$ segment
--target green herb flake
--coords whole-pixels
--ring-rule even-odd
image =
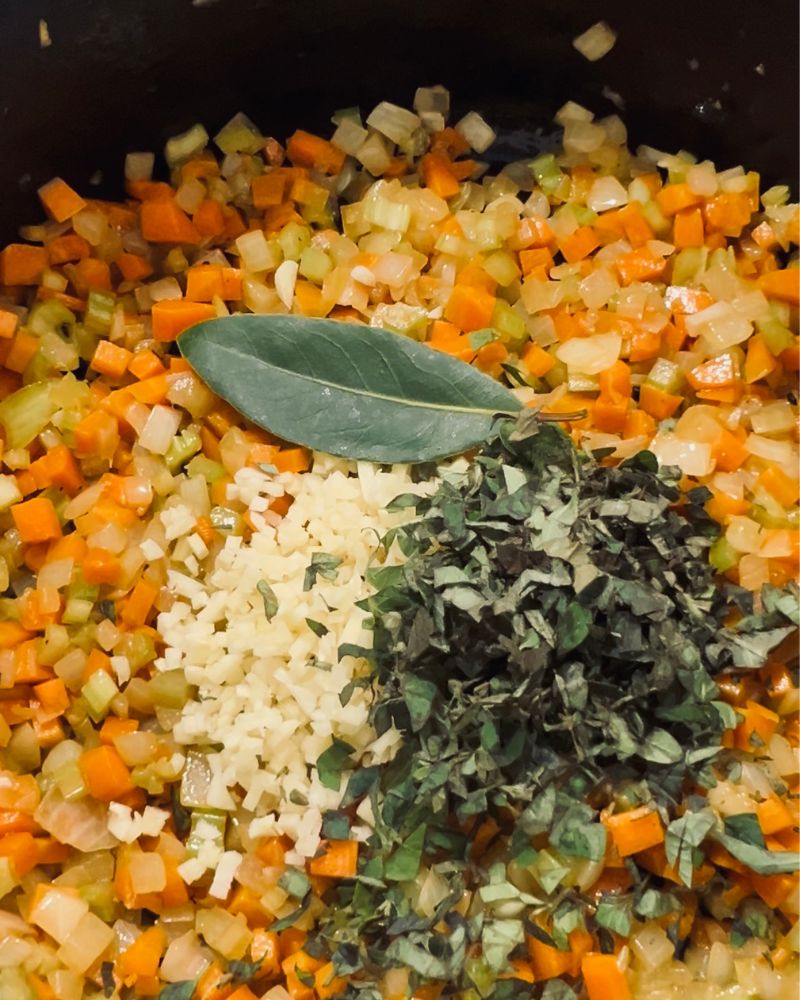
[[[266,618],[268,622],[272,621],[278,611],[279,606],[277,598],[272,588],[266,581],[262,579],[257,584],[257,589],[263,600],[264,612]]]

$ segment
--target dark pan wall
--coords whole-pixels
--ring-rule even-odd
[[[601,114],[614,109],[601,94],[604,83],[624,97],[631,138],[665,148],[686,147],[725,166],[741,162],[764,173],[766,182],[788,181],[796,187],[798,95],[797,62],[798,7],[795,0],[709,0],[654,2],[531,0],[257,0],[109,0],[0,0],[0,238],[10,238],[19,223],[39,218],[31,190],[57,172],[82,189],[98,168],[105,173],[105,191],[118,192],[125,150],[160,147],[165,137],[200,119],[213,131],[238,109],[248,111],[265,132],[283,137],[297,125],[327,129],[331,110],[358,102],[364,107],[384,97],[409,105],[416,85],[440,82],[450,87],[459,108],[477,107],[496,125],[529,133],[548,124],[553,112],[567,97],[582,101]],[[615,49],[599,63],[589,64],[572,49],[571,38],[602,17],[620,33]],[[53,45],[39,48],[38,18],[47,20]]]

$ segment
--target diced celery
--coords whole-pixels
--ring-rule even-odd
[[[518,350],[527,338],[528,334],[524,318],[502,299],[497,299],[493,313],[492,325],[500,334],[501,338],[506,345],[513,350]]]
[[[719,573],[725,572],[737,565],[739,558],[739,554],[730,544],[724,536],[720,536],[712,545],[709,551],[709,564]]]
[[[546,194],[553,194],[559,186],[564,176],[553,154],[549,153],[541,155],[532,161],[530,167],[537,184]]]
[[[553,389],[565,382],[567,378],[567,366],[559,360],[556,360],[552,368],[544,375],[544,379],[548,386]]]
[[[80,357],[85,361],[90,361],[94,354],[100,338],[98,333],[92,331],[82,324],[76,324],[73,331],[72,340],[74,345],[77,350]]]
[[[3,427],[6,448],[10,449],[26,447],[47,425],[56,408],[52,398],[52,383],[48,381],[38,381],[25,386],[10,395],[0,403],[0,423]]]
[[[311,233],[308,227],[295,222],[289,222],[280,232],[277,238],[285,260],[299,261],[303,252],[310,243]]]
[[[202,476],[210,484],[224,477],[226,473],[223,465],[210,459],[203,455],[197,455],[187,463],[186,471],[190,477]]]
[[[496,976],[488,962],[484,957],[468,958],[465,964],[465,971],[468,978],[474,985],[478,996],[482,998],[489,997],[493,991]]]
[[[680,251],[673,260],[672,285],[686,285],[694,281],[699,273],[704,267],[708,252],[707,248],[691,247]]]
[[[352,106],[335,111],[330,121],[337,126],[346,120],[355,121],[358,125],[363,127],[363,123],[359,106]]]
[[[781,513],[774,513],[755,503],[751,508],[748,516],[759,524],[768,529],[790,529],[792,525],[787,516]]]
[[[67,588],[66,594],[68,599],[74,599],[86,601],[93,603],[97,601],[99,594],[99,586],[89,584],[84,580],[79,567]]]
[[[79,890],[81,896],[89,905],[92,911],[105,922],[110,923],[114,920],[116,906],[112,883],[107,881],[98,881],[81,886]]]
[[[364,213],[365,217],[372,225],[402,233],[408,229],[411,219],[411,205],[400,202],[393,201],[386,197],[375,197],[365,202]]]
[[[191,425],[174,438],[165,455],[165,461],[170,472],[176,473],[180,467],[201,449],[202,443],[199,430],[195,426]]]
[[[302,276],[320,285],[328,273],[332,270],[333,266],[331,259],[325,251],[317,247],[307,247],[300,258],[299,272]]]
[[[68,800],[74,800],[82,798],[88,793],[82,773],[76,761],[72,760],[59,766],[54,772],[54,780],[64,798]]]
[[[585,206],[576,203],[571,206],[574,215],[580,226],[589,226],[596,222],[598,217],[597,213]]]
[[[674,394],[680,389],[683,377],[679,367],[676,363],[663,358],[658,358],[654,363],[646,379],[647,383],[669,394]]]
[[[221,151],[227,155],[237,153],[256,153],[263,147],[264,139],[256,125],[240,111],[220,130],[214,138],[215,143]]]
[[[94,606],[94,602],[73,598],[67,599],[62,616],[62,620],[65,624],[74,625],[83,624],[88,621]]]
[[[788,186],[784,185],[776,185],[766,190],[761,196],[762,205],[775,207],[784,205],[788,202],[790,195],[790,190]]]
[[[116,298],[112,293],[99,290],[93,290],[89,292],[84,322],[86,329],[94,333],[100,334],[107,333],[111,326],[116,302]]]
[[[664,215],[659,206],[655,201],[651,200],[641,206],[642,213],[645,219],[653,229],[657,235],[663,235],[669,230],[670,226],[669,220]]]
[[[419,340],[424,338],[429,322],[427,310],[418,306],[414,306],[401,302],[395,303],[382,303],[377,306],[370,321],[370,325],[395,332]]]
[[[791,331],[774,318],[763,321],[756,321],[757,329],[765,345],[773,356],[777,356],[794,344],[795,338]]]
[[[82,688],[81,693],[87,704],[91,715],[98,719],[103,717],[107,711],[110,704],[119,692],[118,687],[105,670],[97,669],[89,678]]]
[[[483,269],[502,287],[507,287],[520,277],[520,271],[512,254],[503,250],[498,250],[487,257],[483,264]]]
[[[217,530],[226,535],[241,535],[243,531],[244,523],[242,516],[237,512],[229,508],[222,506],[214,506],[210,512],[210,519],[213,527]]]
[[[128,660],[131,672],[135,673],[154,659],[156,655],[155,644],[150,636],[142,632],[132,632],[122,636],[114,648],[115,655],[125,656]]]
[[[73,312],[57,300],[49,300],[38,304],[33,307],[27,319],[26,326],[28,333],[39,337],[49,332],[58,332],[69,335],[76,322],[76,318]]]
[[[208,134],[203,125],[198,123],[193,126],[183,133],[170,137],[165,144],[165,158],[169,166],[172,167],[199,154],[206,146],[209,140]]]
[[[84,650],[87,654],[96,644],[96,624],[89,622],[85,623],[80,623],[78,627],[72,632],[70,637],[72,645]]]
[[[202,845],[210,839],[221,849],[224,849],[224,844],[227,821],[227,815],[223,812],[207,809],[199,810],[192,810],[191,817],[191,830],[186,845],[189,856],[196,856]],[[213,829],[213,837],[201,835],[210,833],[209,826]]]
[[[155,705],[167,708],[181,709],[190,698],[190,687],[182,670],[177,669],[155,673],[148,683],[148,691]]]

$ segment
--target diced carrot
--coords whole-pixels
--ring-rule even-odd
[[[0,254],[0,285],[32,285],[38,283],[48,263],[48,257],[46,248],[24,244],[9,244]]]
[[[12,339],[18,327],[19,319],[17,314],[8,310],[0,309],[0,338],[5,339]]]
[[[230,241],[234,240],[248,230],[245,225],[241,215],[235,208],[228,206],[223,210],[224,226],[223,235]]]
[[[4,362],[6,368],[20,374],[24,373],[30,362],[41,346],[40,339],[29,334],[24,329],[18,329]]]
[[[87,455],[94,454],[101,457],[111,458],[119,442],[119,431],[117,418],[99,409],[91,412],[81,419],[74,429],[75,450],[80,455]]]
[[[33,543],[49,541],[62,535],[61,523],[51,500],[43,496],[16,504],[10,509],[21,541],[25,543]]]
[[[546,275],[549,275],[549,269],[553,266],[554,260],[548,247],[540,247],[521,250],[519,254],[520,265],[523,275],[526,277],[538,269],[544,269]]]
[[[251,190],[254,207],[258,209],[263,209],[280,204],[284,201],[288,179],[287,175],[277,169],[251,178]]]
[[[301,448],[287,448],[281,450],[274,456],[273,463],[279,472],[293,472],[297,473],[307,471],[311,466],[311,454],[307,449]]]
[[[621,255],[615,259],[614,264],[623,284],[627,285],[635,281],[649,281],[660,276],[666,268],[666,258],[656,255],[645,246]]]
[[[595,952],[585,955],[581,963],[581,971],[589,1000],[630,1000],[631,994],[625,973],[620,969],[615,955]]]
[[[37,685],[33,687],[33,693],[46,711],[59,715],[64,713],[69,707],[70,702],[64,681],[57,677]]]
[[[43,206],[53,220],[60,223],[65,221],[86,207],[86,201],[61,178],[55,177],[38,189],[38,194]]]
[[[700,208],[695,207],[677,212],[674,218],[673,227],[673,242],[677,249],[681,249],[689,247],[702,247],[704,240],[703,214]]]
[[[653,359],[661,355],[662,345],[662,333],[642,329],[633,331],[630,342],[629,359],[632,363]]]
[[[0,621],[0,650],[8,650],[12,649],[21,643],[30,638],[30,633],[14,621]]]
[[[751,384],[765,378],[777,368],[778,363],[767,347],[760,334],[756,333],[750,337],[747,346],[747,352],[743,372],[745,382]]]
[[[70,262],[74,262],[90,256],[91,250],[89,243],[82,237],[74,233],[68,233],[51,240],[47,245],[47,249],[50,265],[58,265]]]
[[[522,352],[520,359],[528,372],[538,378],[544,377],[553,367],[556,362],[556,358],[536,343],[529,343]]]
[[[152,405],[163,402],[166,398],[169,388],[168,374],[165,372],[132,384],[126,388],[130,394],[137,402]]]
[[[784,802],[779,796],[773,793],[770,797],[756,806],[756,812],[761,830],[765,836],[779,832],[793,826],[794,818]]]
[[[141,201],[169,201],[174,196],[175,192],[173,188],[165,182],[148,180],[126,181],[126,191],[131,197]]]
[[[340,996],[347,985],[347,981],[342,977],[336,975],[335,968],[333,962],[329,961],[319,969],[316,972],[314,976],[314,989],[318,1000],[329,1000],[334,997]]]
[[[125,373],[133,356],[132,352],[107,340],[101,340],[98,344],[90,364],[91,368],[115,380],[121,379]]]
[[[0,836],[0,857],[8,858],[18,879],[21,878],[33,869],[39,862],[39,853],[37,849],[34,836],[29,832],[16,832]]]
[[[782,905],[792,892],[796,892],[798,884],[798,875],[783,874],[764,876],[752,874],[750,880],[752,886],[769,908],[776,909]]]
[[[221,205],[213,199],[205,199],[200,204],[192,218],[193,223],[198,233],[204,237],[217,237],[225,232],[225,219]]]
[[[104,261],[90,257],[79,260],[76,264],[68,264],[65,268],[75,289],[79,296],[86,296],[90,290],[112,291],[112,285],[109,265]]]
[[[59,292],[54,289],[44,286],[38,286],[36,293],[36,298],[43,301],[54,300],[60,302],[73,312],[78,313],[85,311],[86,307],[86,300],[65,293]]]
[[[145,350],[135,352],[131,361],[128,366],[128,371],[138,379],[143,380],[165,373],[165,369],[159,357],[152,350]]]
[[[227,1000],[258,1000],[258,998],[248,986],[242,985],[232,993],[225,993]],[[303,988],[303,995],[310,997],[314,997],[314,991]],[[295,976],[298,983],[302,982]],[[288,974],[287,981],[288,983]]]
[[[122,602],[121,617],[126,624],[132,627],[144,625],[158,594],[158,589],[144,579],[140,579],[135,586],[126,600]]]
[[[85,751],[78,760],[78,764],[90,795],[99,801],[108,802],[116,800],[134,788],[129,771],[114,747],[106,745],[102,745],[97,748]]]
[[[790,508],[800,500],[800,482],[791,478],[780,468],[774,465],[770,465],[760,475],[757,483],[777,500],[784,508]]]
[[[719,490],[712,488],[712,497],[705,504],[706,511],[714,520],[721,524],[728,524],[732,517],[747,513],[750,508],[750,500],[737,499]]]
[[[668,419],[676,412],[683,402],[683,397],[667,393],[656,387],[645,383],[640,388],[639,404],[640,408],[658,420]]]
[[[214,305],[184,300],[163,300],[153,304],[151,313],[153,335],[155,339],[164,342],[173,341],[186,329],[198,323],[216,317],[216,311]]]
[[[750,456],[745,446],[745,434],[739,435],[723,428],[719,438],[712,446],[712,453],[716,461],[716,467],[722,471],[736,471]]]
[[[151,977],[156,976],[162,953],[166,945],[166,935],[164,929],[158,924],[145,929],[134,942],[119,955],[118,962],[119,968],[125,977]]]
[[[289,158],[294,164],[306,167],[315,167],[325,174],[337,174],[342,169],[345,159],[344,153],[327,140],[302,130],[298,130],[287,140],[286,151]]]
[[[456,285],[451,293],[444,311],[444,318],[466,333],[485,328],[491,325],[495,304],[495,296],[485,290],[461,285]]]
[[[420,162],[421,175],[424,185],[440,197],[446,200],[455,196],[460,190],[459,182],[451,169],[449,161],[440,154],[432,152],[425,155]]]
[[[771,271],[759,276],[757,283],[762,292],[768,297],[787,302],[793,305],[800,305],[800,267],[789,267],[784,269]]]
[[[101,584],[116,585],[119,581],[122,571],[122,566],[119,558],[113,553],[101,547],[90,547],[87,552],[82,565],[82,571],[84,578],[88,584]]]
[[[754,753],[760,753],[769,742],[777,728],[780,718],[777,713],[751,700],[746,703],[743,713],[744,719],[737,727],[735,731],[735,744],[738,749]]]
[[[196,302],[212,302],[215,296],[227,301],[237,300],[241,298],[242,290],[242,282],[240,269],[213,265],[202,265],[188,269],[187,277],[186,300]]]
[[[634,409],[628,411],[623,431],[623,437],[627,438],[640,437],[645,437],[649,438],[654,435],[656,427],[653,417],[642,409]]]
[[[588,226],[583,226],[576,230],[558,244],[560,252],[567,262],[574,263],[585,258],[600,246],[600,242],[594,230]]]
[[[638,202],[632,202],[622,208],[619,213],[625,236],[629,243],[635,248],[641,247],[655,236],[652,228],[645,218]]]
[[[738,237],[741,233],[743,227],[749,223],[752,212],[749,195],[743,192],[730,193],[723,192],[706,201],[703,211],[706,223],[710,229],[717,230],[727,236]]]
[[[508,356],[508,349],[502,341],[498,339],[491,342],[480,347],[476,353],[474,363],[476,367],[495,378],[499,378],[502,372],[501,366]]]
[[[159,201],[146,201],[141,204],[140,215],[142,235],[148,242],[195,245],[200,242],[201,237],[193,223],[173,199]]]
[[[127,252],[122,252],[115,258],[115,262],[125,280],[130,282],[143,280],[150,276],[153,272],[153,267],[145,258],[135,254]]]
[[[358,842],[350,840],[338,841],[329,840],[324,842],[321,855],[312,859],[308,864],[309,873],[316,876],[322,876],[334,878],[353,878],[357,874]]]
[[[667,184],[656,194],[655,199],[659,207],[664,214],[670,216],[674,215],[678,212],[699,205],[702,201],[702,197],[694,193],[685,182],[676,184]]]
[[[731,387],[737,382],[739,375],[734,358],[729,351],[704,362],[687,372],[686,377],[690,385],[697,390],[718,389]]]
[[[109,715],[104,721],[99,733],[101,743],[112,746],[117,738],[137,731],[139,727],[139,722],[133,719],[121,718]]]
[[[664,839],[664,829],[659,814],[655,809],[645,805],[626,812],[612,814],[603,821],[609,831],[612,841],[620,856],[624,858],[661,843]]]

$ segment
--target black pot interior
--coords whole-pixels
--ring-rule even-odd
[[[616,110],[604,89],[620,95],[632,140],[672,150],[684,147],[725,167],[740,163],[762,172],[765,183],[789,182],[796,190],[798,93],[797,64],[798,7],[795,0],[656,3],[626,0],[402,0],[91,0],[1,0],[0,17],[0,239],[13,239],[17,225],[40,218],[34,188],[57,173],[84,191],[101,171],[100,192],[121,195],[122,157],[127,150],[161,148],[164,138],[200,120],[213,132],[238,109],[249,113],[265,133],[283,137],[299,125],[329,133],[331,111],[358,102],[365,110],[383,97],[409,106],[416,86],[441,82],[451,89],[457,111],[478,108],[501,132],[500,156],[516,157],[533,148],[537,128],[551,129],[552,113],[569,97],[604,115]],[[572,48],[571,39],[601,18],[619,32],[615,49],[598,63],[589,63]],[[53,43],[43,49],[39,42],[39,19],[45,20]]]

